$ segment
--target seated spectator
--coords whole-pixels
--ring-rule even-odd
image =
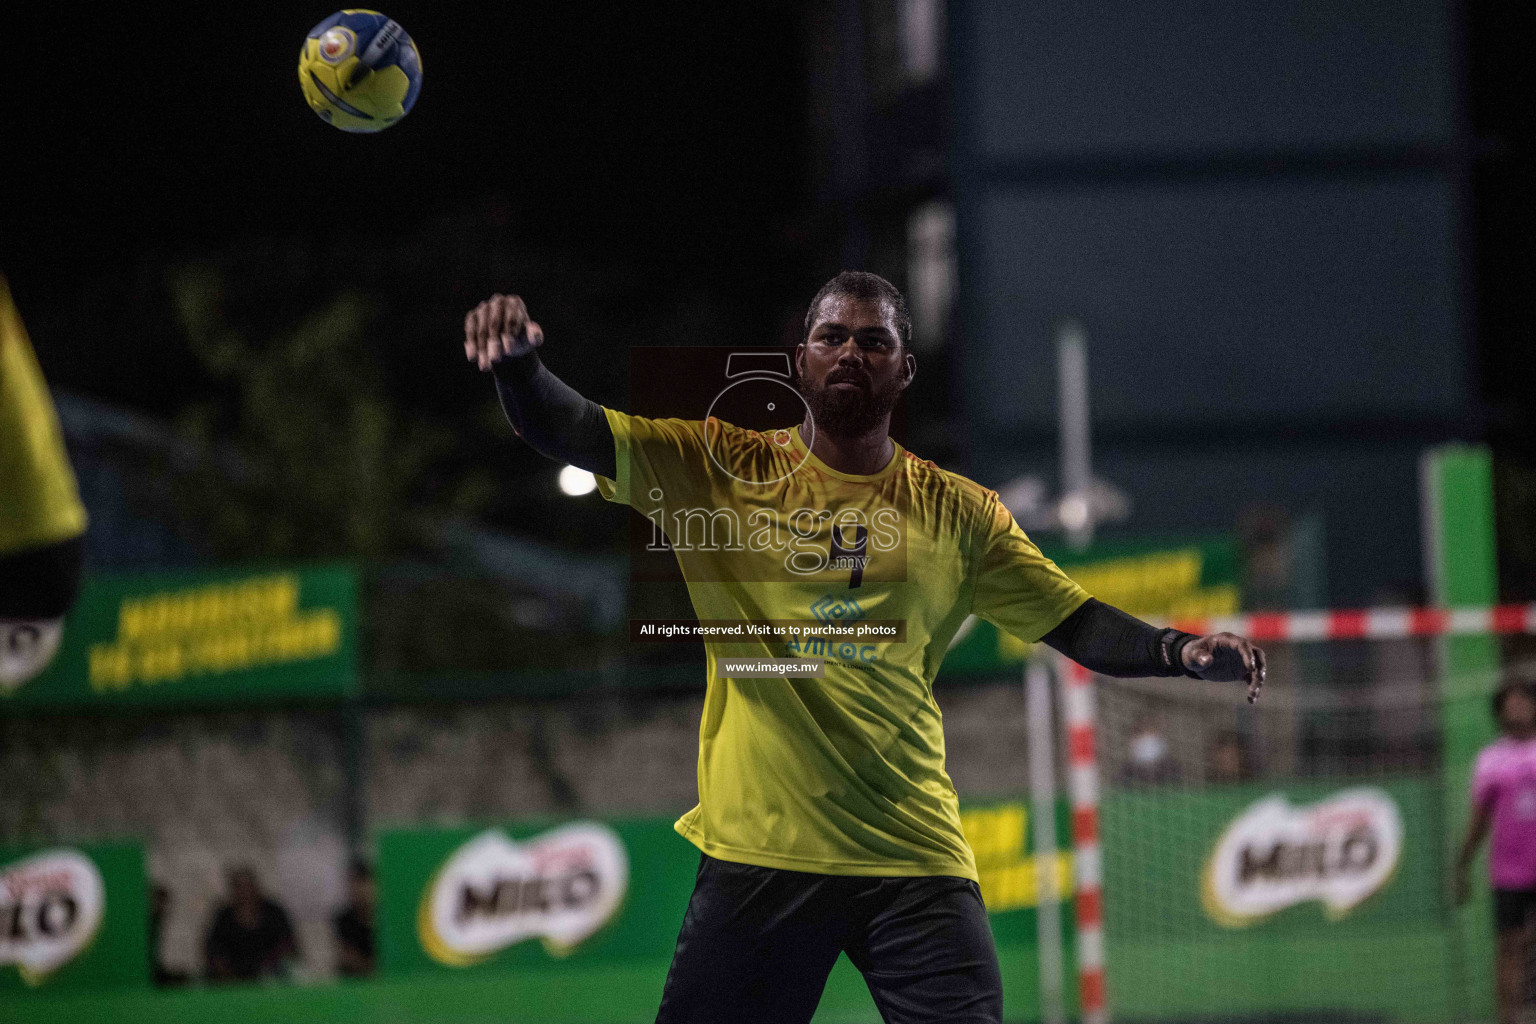
[[[163,925],[171,903],[171,896],[166,886],[157,883],[152,886],[148,941],[153,985],[164,987],[184,985],[189,979],[185,973],[168,969],[163,962],[162,947]]]
[[[1215,738],[1209,750],[1209,767],[1208,776],[1211,781],[1218,784],[1242,783],[1250,780],[1253,775],[1248,749],[1241,735],[1235,730],[1223,730]]]
[[[362,977],[372,974],[376,967],[374,923],[376,889],[370,866],[360,858],[351,863],[349,874],[349,903],[333,918],[333,927],[337,945],[337,973],[344,977]]]
[[[215,982],[256,980],[285,977],[289,961],[298,957],[298,947],[289,915],[281,906],[262,892],[254,872],[249,866],[239,866],[229,872],[230,899],[214,913],[205,943],[208,979]]]

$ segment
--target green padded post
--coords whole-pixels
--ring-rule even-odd
[[[1421,462],[1426,570],[1430,603],[1442,607],[1483,607],[1498,603],[1491,452],[1483,446],[1451,445],[1427,450]],[[1446,864],[1452,863],[1466,827],[1471,770],[1477,753],[1497,733],[1488,709],[1487,695],[1499,668],[1499,638],[1490,636],[1451,637],[1442,641],[1440,662]],[[1452,956],[1459,960],[1460,993],[1447,992],[1449,1019],[1491,1019],[1494,1011],[1492,898],[1486,883],[1486,849],[1474,869],[1473,897],[1454,929]]]

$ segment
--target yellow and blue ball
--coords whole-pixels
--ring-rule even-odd
[[[412,107],[420,90],[422,73],[420,55],[413,41],[398,23],[376,11],[351,8],[337,12],[314,27],[306,37],[299,60],[298,75],[305,99],[319,117],[347,132],[369,133],[380,131],[402,119]]]

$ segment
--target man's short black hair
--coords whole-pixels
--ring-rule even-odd
[[[901,292],[885,278],[870,272],[845,270],[826,283],[816,294],[809,305],[805,319],[804,338],[808,339],[824,300],[832,295],[859,300],[882,300],[891,306],[899,341],[904,348],[910,344],[911,320],[906,302]]]

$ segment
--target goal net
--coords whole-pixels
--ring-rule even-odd
[[[1495,663],[1499,639],[1396,638],[1266,642],[1269,681],[1258,704],[1246,703],[1241,685],[1184,680],[1092,680],[1103,895],[1103,932],[1109,1011],[1116,1021],[1454,1021],[1492,1019],[1492,929],[1484,861],[1472,873],[1474,899],[1466,909],[1456,907],[1447,882],[1466,818],[1469,759],[1495,732],[1488,702],[1501,672],[1464,666]],[[1446,645],[1483,643],[1485,649],[1460,656]],[[1505,648],[1519,648],[1529,637],[1503,638]]]

